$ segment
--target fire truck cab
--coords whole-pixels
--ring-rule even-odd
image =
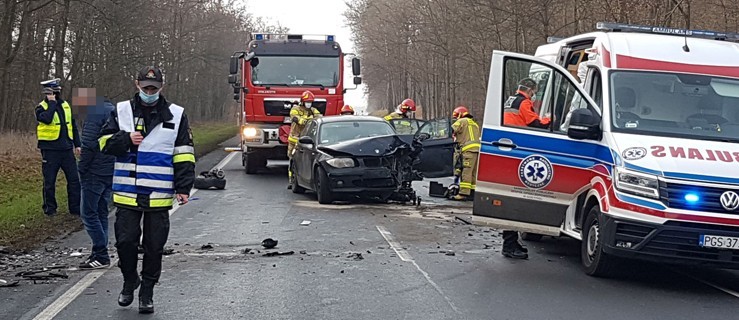
[[[586,274],[605,277],[615,270],[621,257],[679,264],[691,264],[739,269],[739,74],[739,34],[598,22],[596,32],[574,36],[541,46],[535,56],[497,51],[493,53],[485,110],[473,218],[474,223],[525,232],[529,237],[566,235],[581,241],[581,260]],[[516,92],[519,80],[531,77],[538,85],[533,104],[540,117],[551,117],[549,128],[517,127],[504,123],[504,114],[518,112],[504,103]],[[584,81],[576,77],[579,66],[584,68]]]
[[[352,58],[352,65],[355,88],[346,89],[344,87],[344,60],[346,55],[333,35],[262,34],[256,33],[252,35],[246,51],[235,53],[231,56],[229,82],[233,88],[234,98],[240,105],[240,146],[236,148],[226,148],[227,151],[242,151],[242,161],[246,174],[252,174],[265,167],[268,160],[287,160],[287,146],[291,123],[289,115],[291,108],[299,103],[301,94],[307,90],[312,92],[316,99],[312,105],[324,115],[337,115],[344,103],[344,94],[346,90],[355,89],[361,83],[359,58]]]

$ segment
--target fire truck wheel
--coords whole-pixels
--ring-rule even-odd
[[[598,277],[608,277],[614,274],[618,267],[618,261],[615,257],[607,255],[603,250],[603,238],[600,227],[600,221],[602,214],[596,204],[589,212],[584,225],[581,244],[581,262],[587,275]]]
[[[324,169],[319,166],[315,171],[314,177],[315,185],[315,189],[317,196],[318,202],[321,204],[330,204],[334,201],[330,191],[328,178],[326,173]]]
[[[537,242],[542,240],[543,236],[544,235],[538,234],[523,232],[522,234],[521,232],[521,237],[523,240]]]

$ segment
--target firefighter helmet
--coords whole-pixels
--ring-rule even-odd
[[[307,90],[302,93],[300,101],[304,103],[305,102],[313,102],[315,99],[315,97],[313,93]]]
[[[355,113],[353,107],[347,104],[346,103],[341,109],[340,114],[343,115],[354,115]]]
[[[416,111],[416,107],[415,103],[412,99],[408,98],[408,99],[403,100],[399,108],[401,112]]]
[[[453,119],[459,119],[468,115],[469,115],[469,113],[468,109],[464,106],[461,105],[454,109],[452,116]]]

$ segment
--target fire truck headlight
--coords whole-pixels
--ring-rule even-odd
[[[253,137],[257,136],[257,129],[252,127],[245,127],[242,132],[245,138],[246,137]]]

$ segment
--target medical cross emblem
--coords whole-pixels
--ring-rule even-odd
[[[539,155],[532,155],[524,159],[523,159],[519,166],[519,177],[522,183],[529,188],[538,189],[546,187],[551,181],[553,174],[553,169],[551,164],[547,158]]]

